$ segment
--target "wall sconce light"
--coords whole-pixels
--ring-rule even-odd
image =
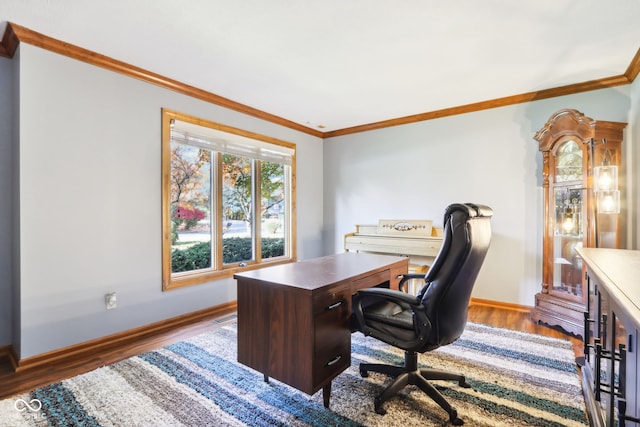
[[[620,214],[620,190],[612,190],[610,191],[600,191],[596,192],[597,200],[597,212],[603,214]]]
[[[618,167],[609,165],[610,159],[609,150],[605,149],[601,166],[593,167],[594,157],[594,146],[596,144],[593,138],[589,141],[591,153],[591,164],[593,168],[593,189],[596,199],[596,209],[598,214],[616,214],[620,213],[620,193],[618,189]],[[603,139],[599,144],[606,145],[606,140]]]
[[[618,166],[600,166],[594,168],[594,191],[598,192],[603,191],[608,191],[617,190],[618,186]]]

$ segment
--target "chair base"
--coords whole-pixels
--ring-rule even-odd
[[[380,364],[372,364],[362,363],[359,368],[361,377],[367,377],[369,372],[378,372],[395,378],[374,401],[375,412],[383,416],[387,411],[381,406],[388,400],[407,385],[416,385],[449,414],[450,422],[454,425],[463,425],[464,423],[457,415],[457,411],[448,403],[442,395],[428,380],[447,380],[458,381],[459,385],[466,388],[472,387],[466,381],[464,376],[443,371],[431,369],[418,369],[418,357],[416,352],[405,351],[405,362],[404,366],[396,366]]]

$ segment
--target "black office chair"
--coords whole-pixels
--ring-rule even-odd
[[[353,329],[406,351],[404,366],[361,363],[360,375],[367,378],[369,370],[396,377],[374,401],[375,411],[383,416],[387,412],[381,405],[408,384],[416,385],[448,413],[452,424],[461,426],[464,422],[458,417],[457,412],[428,380],[455,380],[463,387],[470,387],[463,375],[429,369],[419,369],[417,353],[423,353],[451,343],[457,340],[464,330],[467,321],[468,307],[472,289],[490,244],[492,208],[468,203],[448,205],[444,217],[444,236],[442,246],[427,274],[407,274],[400,281],[400,291],[384,288],[371,288],[358,291],[353,298]],[[404,283],[408,280],[423,277],[426,282],[416,297],[403,291]]]

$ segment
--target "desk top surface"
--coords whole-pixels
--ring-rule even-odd
[[[299,262],[268,267],[236,274],[234,275],[234,279],[246,279],[262,282],[266,285],[281,285],[310,290],[337,283],[358,278],[383,270],[408,265],[409,258],[405,257],[364,253],[354,253],[350,252],[304,260]]]
[[[636,250],[596,248],[577,248],[578,252],[592,272],[599,279],[600,283],[625,311],[627,310],[629,316],[633,318],[637,326],[640,327],[640,251]]]

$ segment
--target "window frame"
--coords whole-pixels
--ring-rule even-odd
[[[290,263],[297,261],[296,235],[296,145],[291,143],[174,111],[162,108],[162,151],[161,155],[162,189],[162,285],[163,291],[195,285],[231,277],[238,272],[256,269],[267,266]],[[229,264],[222,263],[222,189],[221,162],[222,152],[216,151],[217,170],[212,173],[212,194],[214,210],[210,218],[216,223],[211,225],[212,229],[212,259],[210,268],[184,272],[173,273],[171,255],[172,250],[171,237],[171,125],[173,120],[184,122],[279,146],[293,150],[289,167],[289,183],[285,205],[287,209],[287,221],[288,229],[285,233],[285,255],[280,257],[261,259],[261,233],[260,220],[253,221],[253,228],[255,259],[251,261]],[[260,210],[261,201],[260,180],[257,175],[253,185],[254,211],[253,217],[259,219],[261,215],[254,213]],[[254,173],[260,174],[260,160],[252,159],[254,166]],[[217,264],[213,257],[221,261]]]

